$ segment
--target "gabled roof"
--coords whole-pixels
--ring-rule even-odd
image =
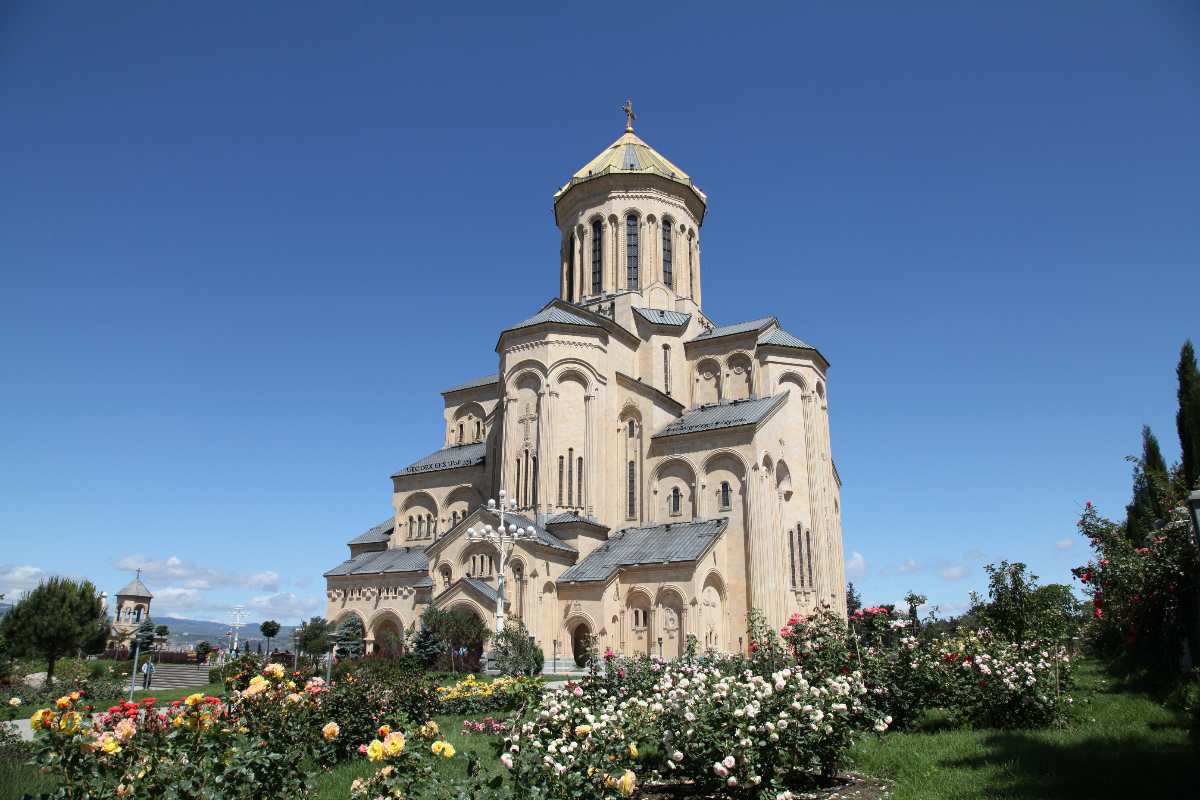
[[[394,529],[395,521],[395,517],[393,516],[387,520],[346,543],[351,546],[355,545],[370,544],[389,541],[391,534]]]
[[[769,345],[798,348],[803,349],[814,349],[809,345],[796,337],[778,328],[776,328],[760,336],[757,342],[758,345]]]
[[[432,588],[432,581],[431,576],[427,575],[419,581],[413,585],[413,589],[421,589]]]
[[[441,394],[445,395],[454,392],[496,384],[499,380],[499,374],[493,374],[480,377],[446,390]]]
[[[523,528],[534,527],[536,539],[541,545],[566,552],[575,553],[579,552],[574,548],[568,545],[546,530],[522,515],[506,513],[505,518],[509,524],[515,524]]]
[[[660,175],[692,189],[703,204],[707,199],[702,191],[693,184],[689,176],[662,156],[634,134],[632,128],[627,128],[625,134],[575,174],[568,184],[555,193],[554,200],[556,204],[573,186],[608,174],[618,173],[635,174],[639,173]]]
[[[587,327],[603,328],[603,326],[583,316],[556,305],[549,305],[533,316],[515,325],[506,328],[504,332],[525,328],[544,323],[554,323]]]
[[[128,585],[118,592],[118,596],[129,596],[147,598],[153,598],[152,594],[144,584],[140,581],[140,577],[135,577]]]
[[[709,340],[725,336],[762,330],[772,323],[778,323],[774,316],[740,323],[713,328],[703,332],[689,341],[689,343]]]
[[[485,459],[485,443],[481,442],[452,446],[438,451],[393,474],[393,478],[409,475],[475,466],[483,464]]]
[[[535,534],[535,540],[538,545],[568,553],[578,553],[576,549],[567,544],[541,526],[521,514],[505,513],[505,524],[514,524],[523,529],[533,527]],[[466,523],[471,520],[471,527],[479,527],[480,524],[474,514],[478,513],[484,518],[483,524],[499,525],[499,510],[490,509],[485,506],[479,506],[474,511],[470,511],[454,526],[429,547],[433,551],[439,551],[444,543],[465,534],[463,531],[467,530]]]
[[[606,531],[611,529],[610,528],[588,518],[580,515],[572,511],[568,511],[557,515],[545,521],[546,526],[552,525],[569,524],[573,523],[584,524]]]
[[[323,575],[327,576],[428,571],[428,559],[425,555],[425,546],[414,546],[374,551],[364,552],[346,561]]]
[[[756,425],[785,402],[788,392],[785,391],[772,397],[711,404],[687,411],[681,417],[653,435],[652,439],[734,427],[745,425]]]
[[[691,318],[691,314],[673,311],[633,307],[633,311],[650,323],[671,326],[686,326]]]
[[[619,568],[643,565],[655,565],[695,561],[702,557],[709,546],[724,530],[728,522],[727,517],[622,530],[612,536],[577,564],[566,570],[556,583],[599,581],[608,580]]]

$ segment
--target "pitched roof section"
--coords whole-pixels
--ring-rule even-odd
[[[539,543],[547,547],[577,554],[577,550],[522,515],[506,513],[505,519],[508,524],[516,524],[523,529],[532,526],[535,530],[535,534]],[[498,517],[497,512],[488,511]]]
[[[785,402],[788,392],[784,392],[772,397],[759,399],[741,400],[731,402],[705,405],[693,410],[686,411],[680,418],[672,422],[650,437],[654,439],[734,427],[745,425],[756,425]]]
[[[771,345],[804,349],[814,349],[809,345],[791,334],[777,328],[770,331],[758,338],[757,345]]]
[[[361,553],[329,571],[323,574],[327,577],[362,574],[390,573],[428,571],[428,559],[425,555],[423,546],[413,546]]]
[[[140,577],[135,577],[128,585],[118,592],[118,596],[129,596],[149,598],[153,598],[152,594],[144,584],[140,581]]]
[[[454,446],[442,449],[395,473],[391,477],[397,477],[480,465],[484,463],[485,457],[485,443],[479,442],[469,444]]]
[[[492,586],[483,581],[470,577],[464,577],[459,580],[473,589],[494,603],[499,599],[499,594]]]
[[[415,584],[413,584],[413,589],[421,589],[432,588],[433,583],[431,578],[428,574]]]
[[[553,323],[600,328],[604,327],[597,323],[582,316],[555,305],[549,305],[537,314],[516,325],[506,328],[504,332],[525,328],[544,323]]]
[[[673,311],[668,311],[656,309],[649,309],[633,307],[633,311],[650,323],[671,326],[686,326],[690,320],[691,314]]]
[[[587,525],[605,530],[611,529],[587,517],[582,516],[572,511],[568,511],[557,515],[547,520],[545,524],[550,525],[577,523]]]
[[[657,174],[679,183],[693,190],[702,203],[706,203],[706,195],[693,184],[689,176],[636,136],[630,129],[625,134],[575,174],[570,181],[554,195],[555,204],[572,187],[580,183],[613,173],[638,174]]]
[[[699,559],[711,543],[722,533],[728,522],[728,518],[717,518],[712,520],[697,520],[690,522],[626,529],[615,534],[581,561],[564,572],[556,583],[599,581],[607,580],[621,567],[689,562]]]
[[[777,318],[772,316],[751,321],[713,328],[705,331],[688,342],[704,341],[725,336],[761,330],[772,323],[777,323]]]
[[[394,516],[346,543],[351,546],[356,545],[379,543],[389,541],[389,540],[395,524],[395,518]]]
[[[496,384],[499,380],[499,374],[493,374],[491,375],[483,376],[451,388],[441,393],[444,395],[454,392]]]

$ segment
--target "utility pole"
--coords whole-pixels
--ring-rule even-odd
[[[238,604],[233,612],[228,612],[227,616],[231,617],[233,620],[230,624],[234,632],[232,651],[236,653],[238,645],[238,636],[240,633],[240,628],[246,625],[242,620],[248,617],[249,613],[244,611],[245,607]]]

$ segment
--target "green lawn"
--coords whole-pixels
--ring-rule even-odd
[[[1090,703],[1079,703],[1079,718],[1067,729],[1017,732],[952,730],[931,732],[897,733],[866,737],[851,750],[854,770],[895,781],[894,800],[985,798],[1047,800],[1119,798],[1135,799],[1200,797],[1200,742],[1189,736],[1183,717],[1165,709],[1145,694],[1133,692],[1101,671],[1095,662],[1086,662],[1080,672],[1076,699],[1090,698]]]

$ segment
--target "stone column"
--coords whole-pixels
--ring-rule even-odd
[[[595,422],[593,410],[595,406],[594,400],[597,396],[593,393],[587,393],[585,397],[585,445],[586,453],[584,461],[585,471],[583,477],[581,495],[578,499],[579,504],[586,515],[594,514],[593,491],[597,474],[596,463],[596,447],[594,430]]]
[[[508,394],[507,387],[503,387],[504,394],[502,411],[503,415],[501,435],[499,439],[496,457],[498,462],[498,466],[495,472],[497,484],[494,488],[494,495],[501,489],[508,491],[512,488],[508,479],[509,443],[513,434],[515,402],[517,398]]]
[[[549,491],[553,488],[547,482],[551,467],[548,462],[554,461],[553,455],[554,439],[553,411],[556,406],[557,392],[545,386],[539,394],[540,398],[538,420],[538,439],[534,451],[538,456],[538,488],[539,502],[535,504],[534,513],[550,513],[553,495]]]

